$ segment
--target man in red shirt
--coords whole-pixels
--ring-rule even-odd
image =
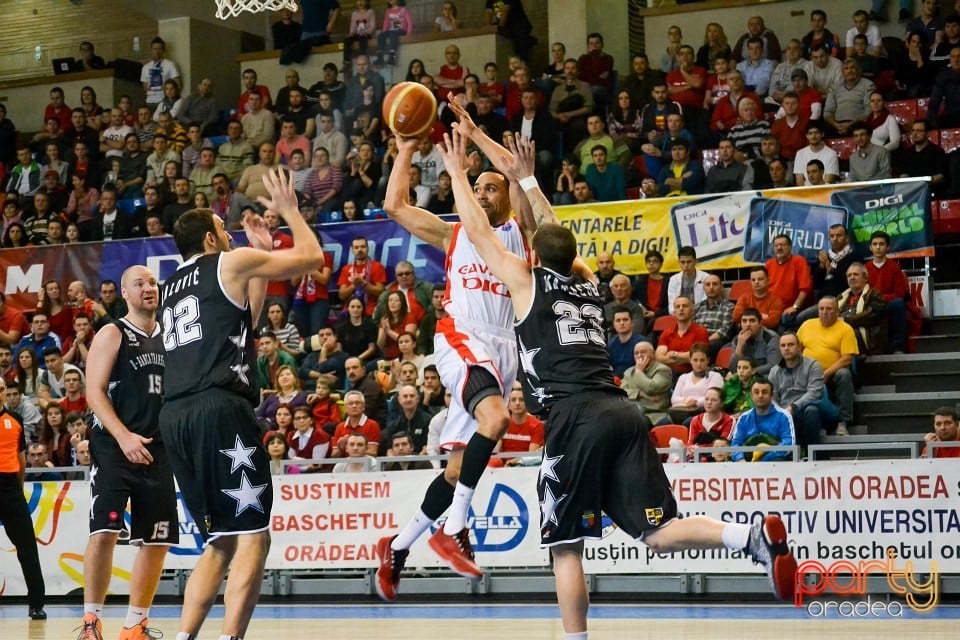
[[[798,150],[807,145],[806,132],[808,120],[800,114],[800,103],[799,96],[791,91],[784,94],[781,105],[784,115],[775,120],[771,127],[771,134],[776,137],[780,144],[780,155],[785,159],[793,160]]]
[[[757,309],[761,314],[761,322],[766,328],[776,331],[780,324],[783,307],[780,297],[769,291],[770,284],[769,275],[766,267],[758,265],[751,268],[750,275],[751,293],[742,295],[736,302],[733,314],[733,321],[738,324],[745,310],[751,308]]]
[[[595,105],[604,109],[609,103],[610,96],[613,86],[614,58],[603,52],[604,41],[602,35],[596,31],[587,35],[587,52],[579,57],[577,64],[580,80],[588,83],[591,87]]]
[[[381,432],[379,425],[365,414],[365,399],[363,393],[352,389],[344,394],[344,410],[346,417],[344,421],[337,425],[331,441],[331,457],[346,457],[347,437],[355,433],[361,433],[367,438],[367,455],[377,456]]]
[[[897,262],[887,257],[891,241],[890,235],[883,231],[874,231],[870,238],[870,249],[873,259],[865,263],[871,288],[881,293],[885,301],[890,333],[890,347],[893,353],[905,353],[908,328],[909,287],[906,276]],[[910,316],[920,316],[918,311]]]
[[[680,68],[667,74],[666,79],[670,99],[682,105],[684,119],[696,140],[703,140],[708,133],[709,121],[708,113],[703,107],[707,73],[705,69],[695,66],[695,54],[693,48],[688,45],[683,45],[679,50],[678,55],[680,63]]]
[[[768,260],[765,265],[770,278],[770,291],[781,299],[783,310],[781,321],[786,326],[796,326],[796,316],[807,304],[813,293],[813,284],[810,266],[802,256],[792,254],[792,240],[787,234],[779,234],[773,238],[774,257]]]
[[[50,102],[45,108],[43,121],[44,125],[50,118],[56,119],[59,123],[61,131],[65,131],[71,127],[71,108],[65,105],[63,90],[59,87],[54,87],[49,91]]]
[[[338,278],[339,295],[341,300],[346,301],[355,296],[359,297],[364,302],[366,314],[373,316],[379,296],[383,293],[387,281],[386,272],[382,264],[370,258],[367,238],[359,237],[352,241],[352,252],[354,256],[354,262],[343,265]]]
[[[10,345],[14,345],[18,343],[23,335],[30,332],[30,328],[22,312],[7,304],[5,294],[0,291],[0,342]]]
[[[544,425],[540,420],[528,413],[521,388],[514,387],[509,397],[508,408],[511,417],[511,421],[506,434],[502,438],[500,448],[501,452],[506,453],[537,452],[544,447]],[[517,457],[506,460],[506,466],[513,466],[521,463],[522,458]]]
[[[675,375],[689,372],[691,368],[689,363],[690,349],[694,344],[709,344],[709,334],[706,328],[693,322],[693,302],[688,298],[680,296],[675,299],[673,307],[673,314],[677,319],[677,324],[663,332],[660,336],[656,353],[657,361],[670,366],[673,370]]]
[[[269,111],[273,111],[271,96],[269,88],[264,85],[257,85],[257,73],[251,67],[242,71],[242,80],[244,87],[244,92],[239,96],[237,107],[237,117],[239,118],[252,111],[248,103],[250,95],[254,93],[259,94],[262,98],[262,107]]]
[[[949,407],[939,407],[934,414],[934,432],[926,434],[924,440],[928,442],[960,442],[960,427],[958,423],[960,416],[955,408]],[[960,458],[960,447],[938,447],[933,450],[932,457],[937,458]]]

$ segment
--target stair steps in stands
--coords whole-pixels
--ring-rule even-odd
[[[855,410],[856,424],[868,424],[870,435],[889,434],[922,434],[930,431],[933,411],[940,406],[956,406],[959,393],[952,390],[889,394],[885,393],[874,394],[858,393],[855,399]]]
[[[917,354],[874,356],[868,357],[865,362],[858,364],[858,380],[861,384],[860,393],[910,393],[930,391],[955,391],[960,398],[960,352],[947,352],[925,353],[921,356]]]

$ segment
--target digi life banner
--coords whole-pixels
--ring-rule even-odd
[[[181,261],[172,237],[157,238],[0,250],[0,288],[14,307],[33,310],[36,303],[36,294],[43,282],[53,279],[65,287],[70,281],[79,280],[86,284],[89,293],[95,297],[100,280],[111,279],[119,282],[123,270],[134,264],[143,264],[149,267],[161,281],[171,276]],[[356,237],[367,237],[370,247],[370,256],[386,265],[389,280],[393,280],[393,269],[398,262],[406,260],[414,265],[418,277],[429,282],[443,282],[445,278],[443,252],[413,237],[391,219],[317,225],[314,229],[320,234],[324,250],[332,255],[334,276],[330,285],[335,288],[336,277],[341,267],[351,259],[351,242]],[[238,232],[233,234],[235,246],[246,246],[245,234]]]
[[[597,255],[604,251],[614,253],[617,269],[629,274],[646,272],[643,256],[650,249],[658,249],[665,256],[664,273],[679,271],[676,253],[680,246],[689,245],[696,249],[700,267],[706,270],[745,267],[772,258],[772,238],[784,232],[793,239],[794,252],[813,262],[819,250],[828,249],[827,231],[831,224],[844,224],[851,232],[851,239],[865,249],[872,231],[884,230],[893,237],[893,255],[901,257],[933,256],[933,230],[927,181],[922,178],[875,183],[859,183],[710,195],[574,205],[555,209],[559,218],[577,236],[580,253],[595,268]]]

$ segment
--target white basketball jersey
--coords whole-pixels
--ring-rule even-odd
[[[485,325],[511,331],[514,319],[514,311],[507,286],[493,274],[481,258],[459,223],[454,227],[453,236],[446,257],[447,286],[443,303],[444,308],[454,321],[463,320],[471,326]],[[492,230],[510,252],[529,262],[529,253],[524,236],[515,218]]]

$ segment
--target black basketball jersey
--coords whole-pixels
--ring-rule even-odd
[[[603,307],[596,285],[576,276],[562,276],[544,267],[533,268],[534,285],[532,301],[526,316],[515,324],[520,368],[519,372],[527,408],[533,414],[543,416],[554,402],[582,392],[601,391],[620,395],[624,394],[615,383],[605,337]]]
[[[237,393],[256,405],[259,401],[253,326],[249,304],[245,300],[242,306],[228,297],[220,285],[220,262],[222,254],[199,255],[187,261],[164,283],[159,317],[163,330],[163,343],[169,367],[165,383],[165,400],[171,400],[217,387]]]
[[[150,336],[123,318],[113,323],[120,330],[121,338],[115,362],[110,375],[107,394],[117,415],[129,431],[147,438],[159,439],[158,418],[162,401],[165,366],[165,356],[159,323]],[[93,437],[109,434],[95,415]]]

